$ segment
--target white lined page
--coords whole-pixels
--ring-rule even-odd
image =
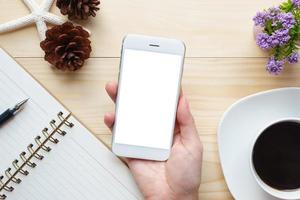
[[[38,165],[35,168],[25,167],[29,172],[28,176],[21,175],[17,176],[22,179],[21,184],[12,183],[11,186],[15,187],[14,192],[1,192],[7,195],[7,199],[50,200],[50,199],[67,200],[78,200],[85,199],[89,200],[100,199],[110,200],[121,199],[143,199],[127,167],[85,128],[74,117],[70,117],[70,121],[76,125],[72,128],[63,126],[62,130],[66,130],[67,134],[63,136],[56,134],[55,137],[61,141],[58,144],[46,143],[53,149],[49,152],[45,152],[41,149],[40,154],[45,155],[44,159],[40,161],[34,158],[33,160]],[[12,59],[0,48],[0,112],[27,98],[30,98],[24,109],[11,120],[0,127],[0,175],[3,174],[5,169],[12,167],[11,162],[18,157],[21,152],[26,150],[28,144],[32,143],[37,147],[33,139],[38,135],[42,136],[41,132],[44,127],[49,127],[49,122],[53,119],[58,120],[56,114],[61,111],[68,115],[68,111],[31,77]]]

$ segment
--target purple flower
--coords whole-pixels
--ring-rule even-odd
[[[281,14],[281,11],[279,7],[273,7],[268,9],[268,14],[267,18],[272,20],[276,20],[277,18],[277,16],[280,12]]]
[[[260,33],[257,35],[256,42],[257,44],[261,49],[266,50],[270,49],[272,46],[272,37],[265,33]]]
[[[291,54],[287,59],[290,64],[294,64],[298,62],[300,56],[299,53],[295,52],[296,53]]]
[[[296,7],[300,7],[300,0],[293,0],[293,5]]]
[[[296,22],[295,18],[293,14],[289,12],[290,13],[279,13],[277,17],[279,23],[281,23],[284,28],[288,29],[292,28],[295,24]]]
[[[278,19],[277,20],[277,16],[280,12],[280,9],[277,7],[272,7],[274,8],[269,8],[267,11],[259,12],[254,16],[253,20],[256,26],[259,26],[264,27],[266,22],[269,20],[272,20],[274,27],[277,23]]]
[[[280,30],[276,30],[271,36],[271,46],[274,47],[278,45],[281,46],[285,45],[290,39],[291,38],[289,34],[289,30],[283,29],[278,29]]]
[[[253,20],[256,26],[259,26],[264,27],[265,25],[265,23],[268,18],[268,13],[264,11],[265,12],[259,12],[255,15],[257,16],[254,16]]]
[[[281,30],[277,30],[271,35],[266,34],[268,33],[261,33],[257,35],[256,42],[259,47],[264,50],[269,50],[267,49],[273,48],[277,46],[282,46],[286,44],[287,44],[290,39],[289,31],[284,29],[279,29]]]
[[[284,61],[277,61],[273,56],[271,57],[270,57],[266,67],[266,69],[270,74],[277,75],[283,70]]]

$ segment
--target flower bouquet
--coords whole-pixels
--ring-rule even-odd
[[[277,7],[273,7],[263,11],[257,13],[253,20],[255,24],[255,29],[258,30],[256,36],[256,42],[259,47],[264,50],[270,52],[270,57],[266,66],[267,72],[268,70],[271,74],[278,75],[282,71],[285,63],[293,64],[297,63],[300,57],[298,51],[299,47],[300,31],[300,0],[288,0]]]

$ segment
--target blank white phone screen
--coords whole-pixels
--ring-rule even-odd
[[[124,49],[119,82],[119,89],[117,111],[117,115],[114,130],[114,137],[115,143],[122,144],[139,146],[164,149],[169,149],[174,128],[178,98],[179,86],[180,86],[182,65],[183,61],[183,56],[179,55],[153,52],[128,49]]]

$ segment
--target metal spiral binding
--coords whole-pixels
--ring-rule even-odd
[[[40,149],[46,152],[52,151],[50,147],[46,145],[49,142],[56,144],[60,141],[53,136],[57,133],[62,136],[63,136],[67,133],[61,129],[64,124],[69,127],[73,127],[73,123],[72,123],[67,120],[71,117],[71,113],[64,117],[62,112],[58,112],[57,116],[60,121],[58,124],[55,120],[51,120],[49,124],[52,129],[49,133],[49,128],[45,128],[42,130],[43,138],[40,136],[35,137],[36,149],[34,144],[29,144],[27,147],[27,152],[24,151],[19,154],[20,159],[15,159],[12,163],[14,170],[10,167],[5,170],[4,175],[0,176],[0,200],[4,200],[7,196],[5,194],[1,194],[3,191],[10,192],[14,191],[14,187],[10,186],[10,183],[13,182],[17,184],[21,184],[21,179],[16,176],[20,174],[26,176],[30,173],[24,169],[26,165],[31,168],[37,167],[37,164],[31,160],[34,158],[38,160],[41,160],[45,157],[40,153]]]

